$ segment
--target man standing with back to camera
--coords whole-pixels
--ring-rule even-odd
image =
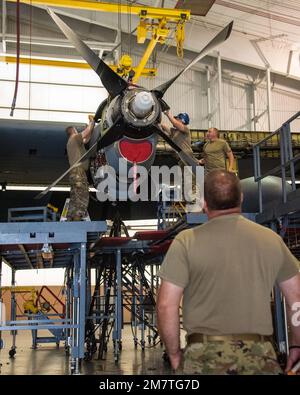
[[[288,316],[291,317],[300,301],[300,283],[299,262],[292,254],[279,235],[271,230],[246,219],[241,214],[242,193],[239,180],[235,174],[226,171],[216,170],[206,174],[204,188],[204,208],[208,217],[207,223],[182,232],[175,238],[165,258],[159,273],[162,281],[159,291],[157,305],[158,327],[173,369],[180,371],[182,364],[184,374],[278,374],[282,372],[277,360],[270,338],[273,332],[270,299],[271,292],[276,281],[286,299]],[[291,345],[286,370],[291,369],[300,358],[300,326],[292,318],[291,323]],[[183,326],[187,333],[187,346],[182,354],[180,346],[180,326],[179,307],[183,295]]]

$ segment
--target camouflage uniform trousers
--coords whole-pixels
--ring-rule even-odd
[[[185,166],[187,166],[183,161],[179,160],[178,165],[179,165],[181,169],[182,179],[182,186],[181,184],[182,192],[182,200],[186,201],[187,202],[191,202],[195,200],[197,191],[196,182],[196,178],[194,174],[192,172],[191,175],[192,179],[188,181],[191,181],[191,185],[187,185],[189,184],[188,182],[186,186],[185,183],[185,179],[184,178],[185,174],[184,170]],[[185,189],[187,186],[192,187],[191,189]]]
[[[71,171],[69,178],[71,190],[70,191],[70,200],[68,212],[67,216],[67,220],[70,221],[82,220],[87,214],[87,210],[89,201],[89,187],[85,170],[80,167],[77,167]]]
[[[275,352],[271,343],[267,342],[241,341],[230,341],[218,342],[192,343],[185,348],[182,369],[182,373],[187,374],[218,375],[277,375],[283,373],[277,361]]]

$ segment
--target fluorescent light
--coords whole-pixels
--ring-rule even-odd
[[[131,227],[128,229],[133,230],[141,231],[146,230],[157,230],[157,226],[142,226],[144,227],[140,226],[142,227]]]
[[[20,185],[12,186],[12,185],[6,187],[6,190],[19,191],[42,191],[47,188],[43,186],[24,186]],[[68,191],[71,189],[68,187],[55,187],[51,188],[51,191]]]
[[[42,191],[46,189],[48,187],[46,186],[38,186],[20,185],[8,185],[7,187],[6,185],[6,190],[17,191]],[[70,187],[57,186],[50,189],[52,190],[49,191],[69,192],[70,191]],[[97,192],[97,191],[94,187],[90,187],[89,190],[91,192]],[[2,186],[1,189],[2,191]]]
[[[130,220],[124,221],[125,225],[129,227],[139,227],[146,226],[157,225],[158,220],[156,219],[146,219],[142,220]]]
[[[300,180],[296,180],[295,183],[296,184],[300,184]],[[290,180],[288,180],[287,183],[292,184],[292,181]]]

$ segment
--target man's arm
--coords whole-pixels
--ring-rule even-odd
[[[170,129],[166,124],[162,123],[160,123],[160,125],[163,130],[164,131],[168,134],[170,135],[171,133]]]
[[[180,348],[180,330],[179,309],[180,303],[183,293],[183,288],[175,285],[167,281],[163,280],[159,290],[157,304],[157,311],[158,327],[161,338],[165,345],[167,353],[170,359],[171,365],[173,369],[177,369],[180,363],[182,355]]]
[[[167,111],[169,110],[165,111],[165,114],[168,118],[174,127],[175,128],[181,132],[184,133],[188,133],[189,131],[189,129],[183,123],[179,121],[171,115],[169,111]]]
[[[287,314],[289,318],[290,322],[291,334],[291,345],[299,346],[299,348],[294,348],[290,349],[290,351],[286,367],[286,373],[300,360],[300,272],[296,275],[287,280],[280,283],[279,286],[286,300],[287,310]]]
[[[95,122],[93,118],[91,117],[89,117],[90,122],[89,123],[89,124],[81,133],[83,141],[84,144],[88,143],[90,139],[94,128]]]
[[[228,153],[227,151],[227,155],[229,162],[228,171],[231,172],[235,171],[233,170],[234,166],[234,156],[232,152],[233,151],[229,151]]]

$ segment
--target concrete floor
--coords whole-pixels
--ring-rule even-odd
[[[40,344],[36,350],[31,348],[32,340],[30,331],[19,331],[17,338],[17,351],[14,358],[10,358],[8,354],[12,343],[12,338],[8,332],[2,332],[2,338],[4,341],[4,347],[0,352],[0,375],[65,375],[69,374],[69,358],[65,355],[63,342],[58,350],[54,344]],[[108,351],[106,355],[106,360],[96,360],[97,352],[94,359],[89,362],[83,361],[81,369],[81,374],[96,375],[102,374],[113,375],[152,375],[173,374],[168,364],[164,362],[162,357],[164,349],[159,345],[152,348],[146,348],[144,353],[139,346],[136,350],[133,344],[130,326],[126,325],[123,330],[122,345],[122,349],[118,364],[114,361],[112,340],[110,341]],[[42,331],[38,334],[47,336],[47,332]]]

